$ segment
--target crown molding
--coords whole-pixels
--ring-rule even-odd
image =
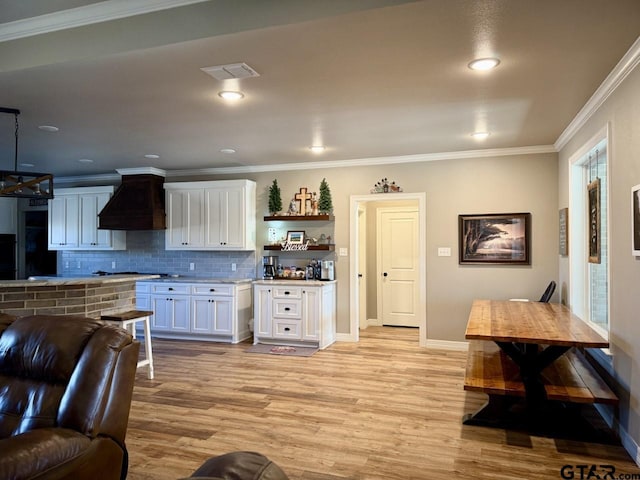
[[[188,176],[196,176],[257,173],[297,170],[306,170],[349,167],[414,163],[448,160],[536,154],[557,153],[553,145],[534,146],[460,151],[398,156],[316,162],[294,163],[253,166],[230,167],[180,170],[166,170],[166,178],[176,178]],[[102,182],[112,182],[120,180],[120,175],[108,174],[98,174],[83,176],[55,177],[56,184],[80,184]]]
[[[0,42],[8,41],[43,34],[61,30],[123,18],[203,2],[209,0],[108,0],[102,2],[60,11],[38,16],[0,24]]]
[[[635,68],[640,62],[640,36],[634,43],[602,83],[583,107],[560,135],[554,144],[555,150],[560,151],[586,123],[595,113],[622,82]]]

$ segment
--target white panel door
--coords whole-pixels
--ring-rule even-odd
[[[418,214],[416,209],[378,209],[378,236],[379,268],[382,311],[382,325],[419,327],[419,317],[417,313],[419,294],[418,290],[419,276]]]

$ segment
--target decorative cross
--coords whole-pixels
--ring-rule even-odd
[[[300,202],[299,214],[303,216],[306,215],[306,200],[311,199],[312,197],[311,193],[308,192],[306,187],[301,187],[299,193],[294,194],[294,199],[298,202]]]

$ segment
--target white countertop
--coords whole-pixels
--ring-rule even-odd
[[[178,277],[168,277],[156,278],[149,281],[155,282],[178,283],[202,283],[235,284],[249,283],[254,280],[250,278],[234,279],[230,278],[198,277],[180,276]]]

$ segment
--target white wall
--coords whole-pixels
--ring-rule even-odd
[[[569,159],[585,143],[609,123],[611,134],[609,147],[610,203],[610,269],[611,273],[610,292],[610,338],[613,370],[619,389],[618,393],[621,400],[619,421],[625,446],[633,453],[640,441],[640,340],[640,292],[640,258],[631,256],[631,187],[640,182],[640,68],[636,67],[561,151],[559,155],[559,208],[569,207]],[[560,263],[560,289],[566,293],[570,288],[569,266],[568,259],[563,258]]]

